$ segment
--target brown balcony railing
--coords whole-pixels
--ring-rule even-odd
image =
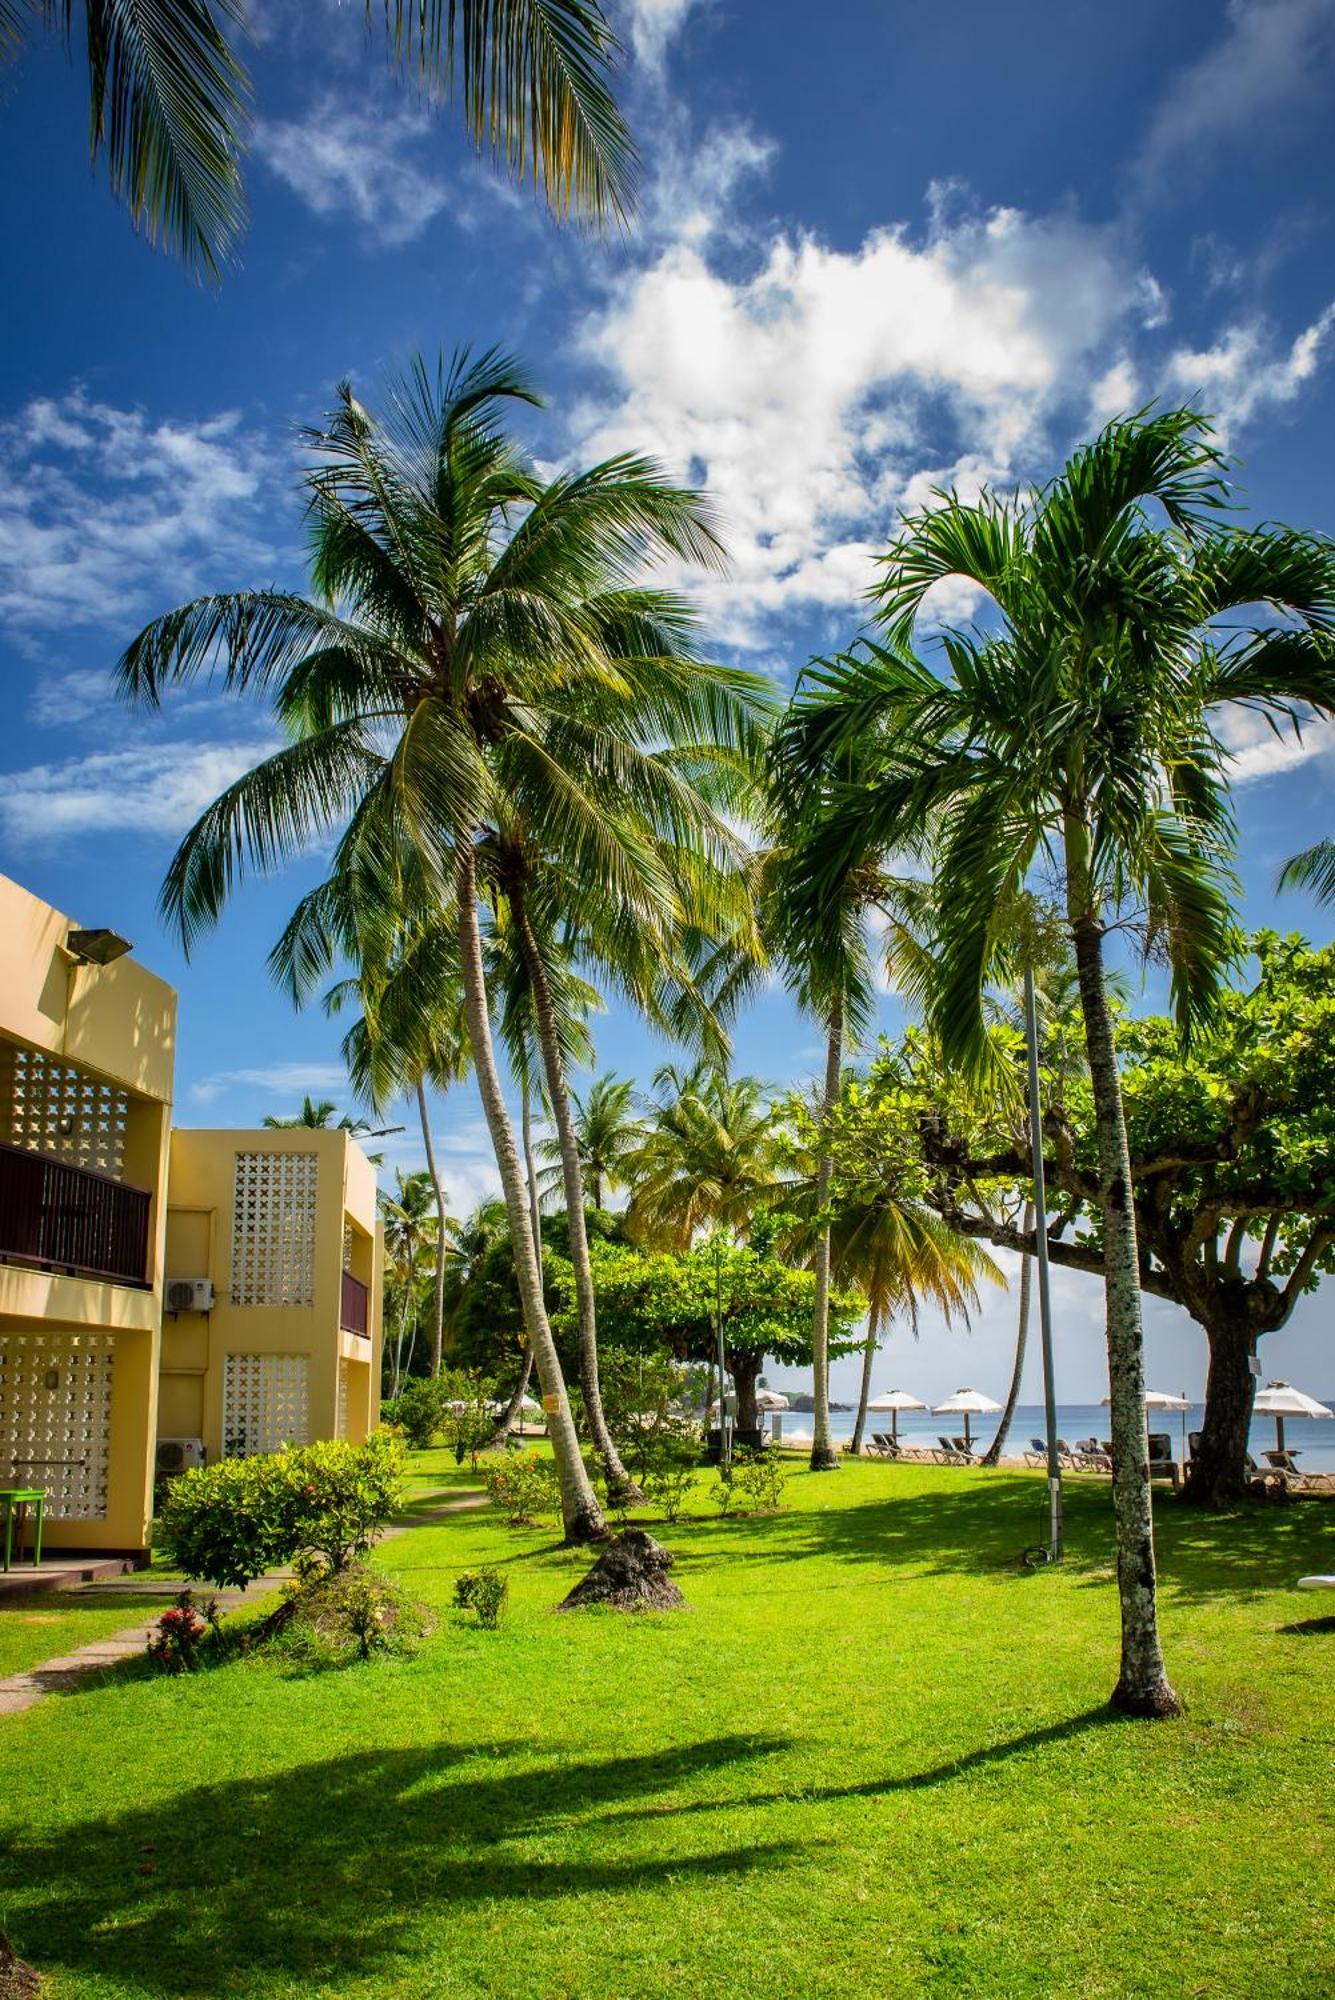
[[[341,1310],[340,1322],[342,1329],[364,1336],[368,1335],[369,1328],[368,1309],[368,1288],[347,1271],[342,1273]]]
[[[103,1174],[31,1151],[0,1143],[0,1258],[34,1264],[62,1272],[142,1287],[148,1284],[150,1193]]]

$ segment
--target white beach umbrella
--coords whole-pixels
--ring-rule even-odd
[[[1283,1452],[1285,1448],[1283,1427],[1285,1415],[1312,1418],[1331,1418],[1335,1413],[1329,1408],[1286,1382],[1270,1382],[1256,1394],[1253,1406],[1254,1414],[1275,1416],[1277,1430],[1277,1450]]]
[[[757,1408],[763,1411],[782,1411],[791,1408],[790,1399],[782,1393],[768,1389],[761,1389],[756,1392],[755,1400]]]
[[[933,1414],[963,1414],[965,1421],[964,1435],[967,1446],[971,1445],[970,1416],[978,1414],[999,1414],[1004,1406],[982,1392],[969,1388],[962,1388],[933,1409]]]
[[[1145,1394],[1145,1402],[1147,1410],[1184,1412],[1192,1408],[1189,1399],[1172,1393],[1147,1390]],[[1111,1403],[1110,1395],[1101,1399],[1101,1406],[1109,1407]]]
[[[868,1412],[889,1412],[892,1417],[892,1436],[897,1443],[897,1420],[899,1412],[914,1410],[926,1411],[929,1407],[924,1401],[901,1389],[894,1389],[882,1393],[869,1401]]]

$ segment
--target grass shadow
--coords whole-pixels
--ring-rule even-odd
[[[531,1746],[508,1742],[373,1751],[213,1785],[184,1786],[167,1810],[159,1801],[66,1826],[50,1838],[14,1840],[6,1852],[8,1927],[24,1957],[76,1980],[83,1973],[167,1998],[307,1987],[364,1976],[421,1947],[414,1935],[424,1918],[445,1927],[452,1913],[474,1904],[528,1906],[578,1893],[635,1892],[681,1878],[727,1878],[786,1863],[803,1851],[797,1843],[744,1844],[654,1857],[620,1856],[599,1834],[606,1809],[784,1752],[788,1739],[722,1736],[645,1754],[521,1766]],[[593,1847],[578,1859],[551,1859],[552,1834],[590,1817]]]

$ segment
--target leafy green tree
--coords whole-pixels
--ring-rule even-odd
[[[882,764],[833,807],[812,870],[833,883],[848,854],[932,832],[939,906],[939,972],[928,999],[946,1059],[979,1066],[986,1056],[983,996],[997,949],[993,916],[1040,865],[1059,865],[1079,982],[1099,1148],[1122,1649],[1113,1703],[1135,1714],[1177,1713],[1159,1642],[1145,1413],[1138,1249],[1127,1138],[1103,959],[1108,926],[1139,914],[1170,961],[1174,1007],[1184,1034],[1207,1022],[1232,951],[1226,753],[1211,729],[1212,710],[1239,701],[1282,719],[1301,704],[1323,714],[1335,710],[1335,559],[1325,541],[1281,528],[1246,529],[1218,524],[1230,496],[1207,424],[1192,411],[1167,411],[1112,423],[1037,494],[964,503],[953,495],[905,522],[886,559],[879,607],[884,638],[812,674],[804,695],[817,759],[872,736]],[[986,625],[945,632],[941,673],[911,653],[912,624],[934,584],[963,576],[988,602]]]
[[[502,427],[505,408],[537,399],[513,363],[492,354],[431,373],[420,362],[392,389],[389,414],[376,418],[345,388],[327,426],[308,437],[313,598],[264,589],[206,597],[152,622],[120,663],[124,691],[146,702],[218,665],[225,686],[269,692],[291,741],[228,789],[186,836],[170,868],[162,899],[185,944],[214,920],[247,864],[266,870],[340,827],[335,874],[353,847],[393,860],[407,844],[454,911],[471,1057],[499,1169],[528,1331],[549,1412],[567,1540],[599,1539],[607,1532],[582,1462],[547,1318],[526,1187],[494,1052],[479,903],[495,832],[518,823],[588,896],[604,881],[629,892],[637,869],[653,877],[656,857],[608,840],[609,812],[671,808],[669,824],[700,832],[708,811],[684,778],[672,789],[673,759],[753,756],[770,693],[755,677],[699,662],[688,643],[693,617],[671,594],[638,588],[629,580],[656,556],[716,562],[721,554],[700,496],[668,483],[648,460],[628,457],[544,482]]]
[[[431,98],[460,99],[467,136],[520,181],[531,178],[553,214],[625,219],[633,203],[635,152],[610,87],[619,45],[595,0],[365,0],[366,27],[381,24],[390,53]],[[247,214],[240,162],[250,126],[251,81],[240,51],[249,27],[244,0],[82,0],[90,94],[90,149],[94,162],[105,156],[113,189],[151,243],[160,241],[199,274],[214,277],[233,254]],[[36,33],[57,32],[73,40],[74,0],[0,0],[0,62],[11,57]]]
[[[419,1172],[406,1174],[396,1169],[394,1193],[380,1190],[378,1198],[384,1229],[387,1280],[392,1279],[398,1294],[398,1317],[390,1386],[391,1397],[397,1397],[412,1359],[411,1343],[405,1360],[404,1348],[410,1314],[415,1317],[418,1290],[419,1260],[423,1252],[435,1247],[439,1221],[430,1214],[434,1191],[430,1174]]]
[[[1185,1048],[1171,1019],[1114,1017],[1138,1237],[1140,1289],[1182,1307],[1204,1330],[1209,1356],[1202,1433],[1187,1485],[1187,1497],[1222,1505],[1242,1494],[1255,1379],[1251,1367],[1261,1337],[1287,1324],[1298,1301],[1335,1267],[1335,946],[1314,949],[1302,939],[1263,932],[1251,941],[1258,976],[1225,990],[1210,1021]],[[1016,1225],[1014,1211],[1030,1189],[1028,1147],[1022,1112],[995,1097],[986,1107],[943,1070],[927,1042],[911,1036],[872,1065],[867,1082],[871,1122],[917,1135],[932,1182],[929,1199],[956,1228],[1008,1248],[1032,1247],[1032,1231]],[[1056,1208],[1048,1252],[1054,1265],[1104,1275],[1106,1241],[1099,1193],[1097,1124],[1091,1082],[1060,1050],[1060,1021],[1045,1039],[1045,1172]],[[1019,1032],[1011,1029],[1008,1046],[1016,1068],[1023,1061]]]
[[[816,1282],[814,1273],[718,1233],[684,1252],[646,1250],[621,1242],[594,1243],[593,1260],[604,1343],[633,1353],[666,1351],[679,1361],[711,1364],[716,1353],[715,1312],[720,1313],[727,1366],[736,1386],[738,1426],[744,1430],[759,1427],[756,1387],[767,1355],[785,1364],[807,1366],[811,1364]],[[853,1330],[864,1308],[856,1292],[831,1292],[830,1341],[833,1354],[854,1351],[860,1344]]]

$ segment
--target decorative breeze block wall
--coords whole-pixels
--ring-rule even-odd
[[[314,1300],[315,1247],[318,1158],[315,1153],[250,1152],[235,1155],[231,1301],[236,1306],[313,1306]]]
[[[338,1363],[336,1425],[335,1436],[340,1439],[346,1439],[348,1435],[349,1364],[346,1359],[340,1358]]]
[[[307,1357],[228,1352],[224,1361],[223,1455],[235,1458],[272,1452],[289,1443],[303,1444],[309,1441]]]
[[[49,1518],[106,1519],[114,1352],[114,1335],[55,1330],[38,1334],[0,1333],[0,1485],[44,1487]]]
[[[37,1051],[0,1040],[0,1139],[13,1146],[59,1158],[72,1165],[122,1177],[128,1103],[126,1093],[115,1086]]]

